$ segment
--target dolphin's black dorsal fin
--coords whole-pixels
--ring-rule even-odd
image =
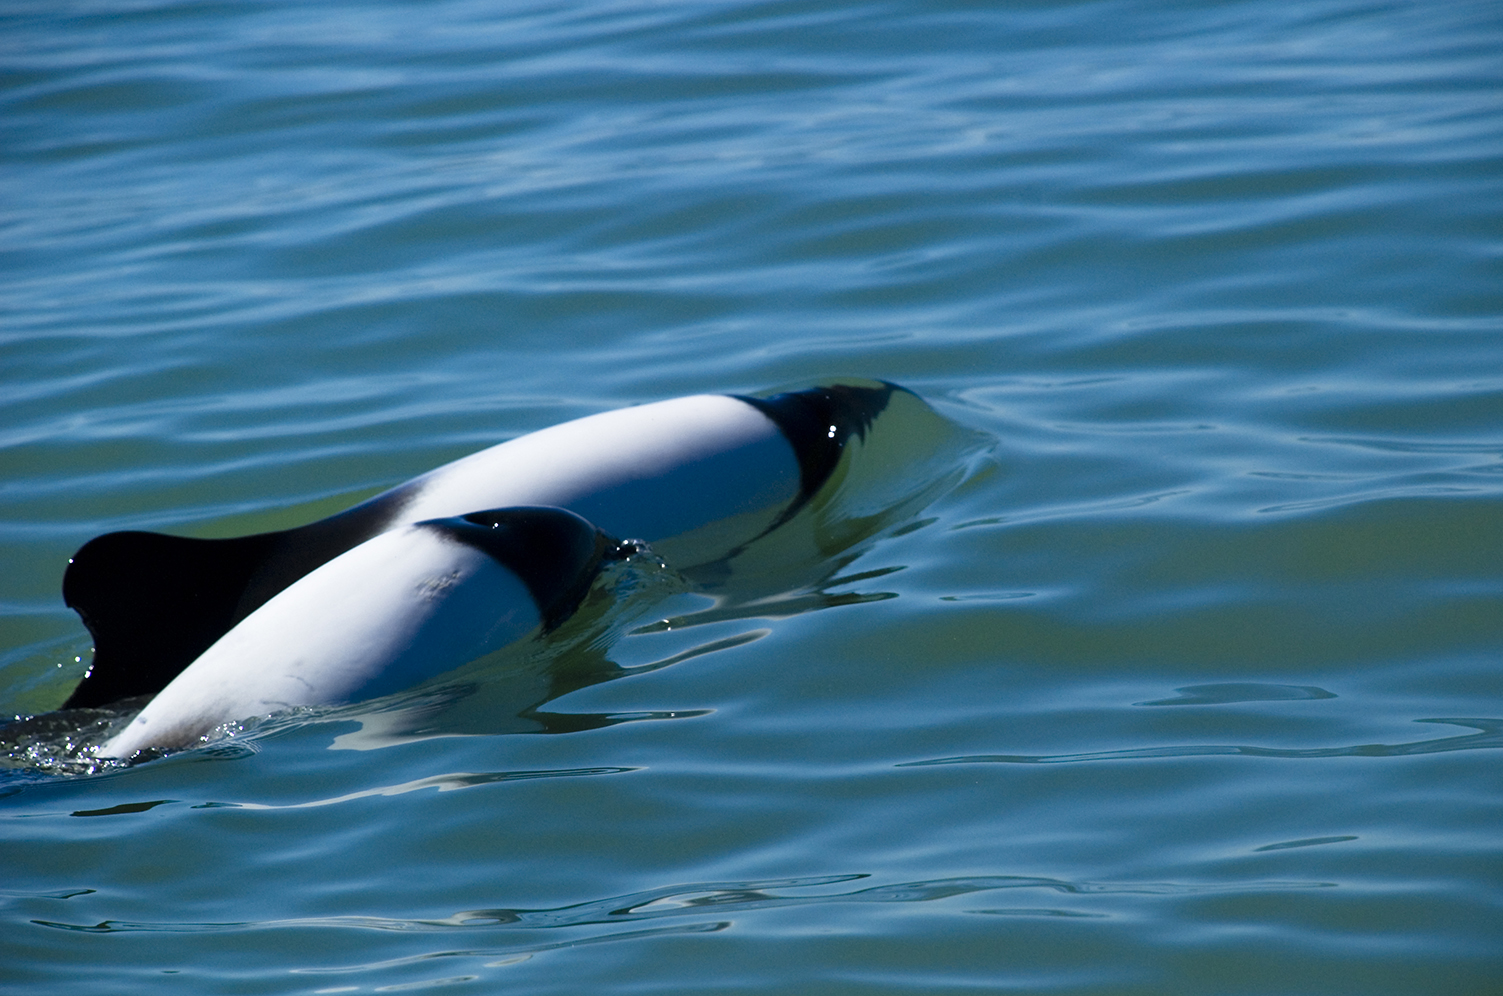
[[[307,573],[390,526],[412,490],[404,484],[331,517],[288,530],[221,539],[200,539],[137,531],[108,533],[86,543],[72,558],[62,581],[64,601],[78,612],[94,639],[94,663],[62,708],[96,707],[129,697],[157,693],[240,620]]]
[[[63,580],[64,601],[78,612],[94,639],[94,660],[88,673],[62,707],[98,707],[120,699],[157,692],[233,625],[241,597],[281,535],[272,533],[228,539],[198,539],[129,530],[101,535],[83,546],[71,560]]]

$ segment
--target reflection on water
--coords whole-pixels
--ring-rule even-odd
[[[1136,705],[1149,706],[1206,705],[1252,702],[1335,698],[1335,694],[1313,686],[1295,686],[1258,683],[1216,683],[1212,684],[1187,686],[1177,689],[1180,694],[1173,698],[1142,702]]]
[[[1223,755],[1304,759],[1343,757],[1397,757],[1503,747],[1503,719],[1419,719],[1414,722],[1445,724],[1477,729],[1478,733],[1395,744],[1367,744],[1348,746],[1295,749],[1224,745],[1186,745],[1055,755],[972,755],[903,762],[903,767],[984,763],[1042,764]]]
[[[856,903],[924,903],[999,890],[1037,889],[1069,895],[1092,896],[1132,895],[1169,896],[1230,894],[1332,888],[1333,882],[1247,881],[1233,883],[1073,882],[1055,878],[1011,875],[980,876],[880,885],[849,891],[808,895],[788,894],[789,890],[809,889],[863,880],[873,876],[860,873],[762,882],[719,882],[667,887],[553,909],[483,909],[462,911],[442,920],[396,920],[373,917],[350,917],[235,923],[144,923],[108,921],[93,925],[46,922],[42,926],[93,933],[165,932],[206,933],[307,926],[384,930],[429,930],[503,928],[564,928],[669,917],[738,914],[783,907]]]

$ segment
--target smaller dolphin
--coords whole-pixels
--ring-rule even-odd
[[[608,538],[584,518],[559,508],[527,507],[492,510],[404,525],[379,534],[332,559],[286,587],[225,633],[153,698],[129,726],[100,746],[98,755],[125,759],[146,748],[170,749],[185,746],[222,724],[295,707],[355,702],[398,691],[560,623],[573,612],[605,562],[626,557],[640,547]]]

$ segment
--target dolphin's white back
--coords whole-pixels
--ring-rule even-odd
[[[723,395],[697,395],[596,414],[536,431],[439,467],[409,483],[415,495],[401,512],[408,521],[459,515],[478,509],[520,505],[548,505],[570,509],[612,535],[655,541],[682,534],[731,515],[784,508],[800,491],[800,466],[791,444],[771,419],[743,400]]]

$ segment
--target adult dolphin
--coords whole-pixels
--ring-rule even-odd
[[[509,506],[558,506],[583,516],[610,535],[641,539],[672,548],[674,566],[686,568],[721,559],[790,518],[826,483],[851,437],[862,437],[899,387],[880,382],[834,384],[764,397],[697,395],[592,415],[534,432],[454,461],[323,520],[295,528],[228,539],[200,539],[134,531],[105,534],[84,545],[71,560],[63,581],[64,600],[79,613],[95,640],[92,665],[63,708],[91,707],[158,692],[230,630],[299,579],[372,538],[402,526]]]

